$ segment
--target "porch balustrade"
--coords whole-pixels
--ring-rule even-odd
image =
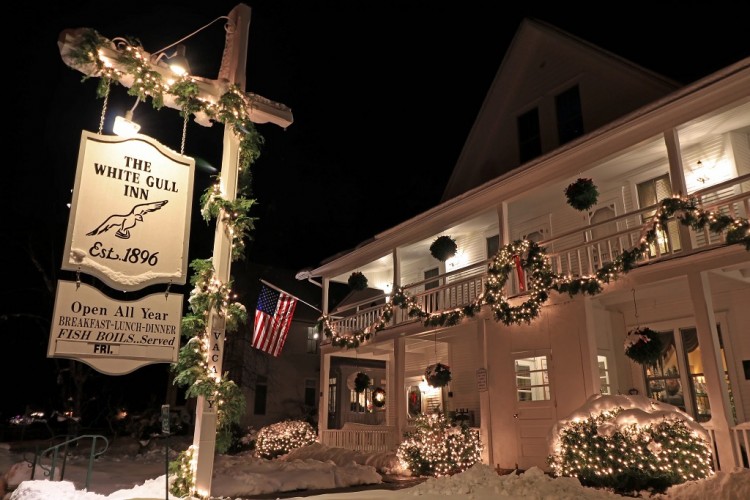
[[[546,249],[553,272],[573,276],[592,275],[603,265],[611,261],[624,250],[631,249],[640,242],[645,222],[655,213],[660,205],[656,204],[628,212],[618,216],[564,233],[538,243]],[[462,307],[472,303],[483,293],[488,276],[487,271],[491,258],[450,272],[405,286],[406,293],[415,298],[421,309],[429,314]],[[750,212],[750,173],[697,192],[692,195],[697,198],[701,209],[736,217],[747,217]],[[722,245],[724,240],[720,235],[714,235],[707,228],[697,231],[689,228],[690,241],[680,241],[679,221],[671,220],[645,255],[645,262],[651,262],[665,259],[675,254],[684,255]],[[382,317],[385,295],[375,299],[371,297],[361,303],[347,305],[347,315],[332,313],[332,326],[341,334],[352,331],[361,331],[375,324]],[[521,295],[518,276],[511,272],[504,293],[510,298]],[[395,307],[392,325],[413,321],[405,312]]]
[[[400,441],[399,433],[395,430],[377,429],[359,429],[355,430],[323,430],[319,431],[319,439],[320,443],[330,447],[341,448],[365,452],[380,452],[384,453],[394,451],[397,447]]]

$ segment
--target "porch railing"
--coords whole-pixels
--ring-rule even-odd
[[[730,435],[733,445],[733,455],[734,463],[721,467],[715,452],[716,446],[716,430],[710,420],[701,424],[708,433],[712,452],[712,465],[714,471],[724,470],[729,471],[736,467],[743,468],[750,468],[749,459],[750,461],[750,422],[746,422],[738,424],[730,428]]]
[[[394,430],[387,430],[368,429],[364,430],[321,430],[319,433],[319,441],[323,444],[330,447],[342,448],[365,452],[390,452],[395,450],[400,441],[398,432]]]
[[[655,204],[561,234],[539,243],[546,251],[554,272],[571,276],[582,276],[594,274],[605,263],[610,262],[624,250],[631,249],[640,242],[644,223],[655,213],[659,206]],[[416,300],[422,310],[431,313],[462,307],[471,304],[484,290],[487,279],[487,268],[491,258],[441,275],[406,285],[404,290]],[[666,258],[674,254],[682,254],[721,245],[724,239],[718,235],[712,235],[707,228],[697,231],[682,225],[676,220],[671,220],[650,247],[645,257],[647,262]],[[747,217],[750,212],[750,173],[693,193],[702,209],[735,217]],[[337,332],[361,331],[377,322],[383,313],[384,302],[384,296],[365,300],[358,304],[349,304],[345,313],[334,311],[332,315],[332,323]],[[506,296],[513,297],[521,294],[518,277],[512,272],[505,289]],[[397,308],[394,314],[393,324],[399,324],[410,320],[403,311]],[[689,234],[690,242],[680,240],[680,227],[684,227],[683,235]]]

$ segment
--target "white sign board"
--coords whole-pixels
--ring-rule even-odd
[[[118,301],[110,298],[91,286],[63,280],[58,281],[47,357],[71,358],[84,362],[100,372],[111,375],[123,375],[148,364],[161,363],[173,363],[177,361],[180,344],[180,325],[182,314],[183,294],[159,293],[149,295],[135,301]]]
[[[487,382],[488,384],[487,377],[487,370],[484,368],[480,368],[476,370],[477,390],[480,392],[487,391],[488,389]]]
[[[185,284],[186,280],[195,160],[189,157],[178,154],[148,136],[140,135],[130,138],[97,134],[83,130],[80,146],[74,191],[63,258],[62,269],[80,271],[96,276],[114,289],[133,291],[157,283]]]

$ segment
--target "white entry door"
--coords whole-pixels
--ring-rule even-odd
[[[557,419],[553,389],[550,379],[551,355],[548,349],[514,353],[513,357],[515,376],[515,385],[516,399],[514,417],[516,424],[518,452],[518,468],[525,470],[533,466],[547,470],[546,459],[549,454],[548,441],[548,434]]]

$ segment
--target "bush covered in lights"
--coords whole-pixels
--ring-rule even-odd
[[[468,469],[480,461],[482,448],[478,431],[471,429],[464,423],[458,424],[449,419],[441,412],[430,414],[419,414],[415,420],[416,430],[406,434],[404,440],[397,449],[397,456],[403,468],[410,470],[413,475],[420,476],[444,476],[462,472]]]
[[[287,420],[264,427],[258,432],[255,442],[255,452],[256,456],[267,459],[273,459],[286,454],[293,450],[316,442],[317,438],[316,432],[308,422],[296,420]]]
[[[641,396],[594,396],[584,407],[556,425],[553,431],[553,453],[547,458],[555,475],[575,477],[585,486],[610,488],[619,493],[629,493],[645,490],[661,493],[674,484],[705,478],[712,474],[710,445],[705,430],[689,416],[674,406],[653,401]]]

